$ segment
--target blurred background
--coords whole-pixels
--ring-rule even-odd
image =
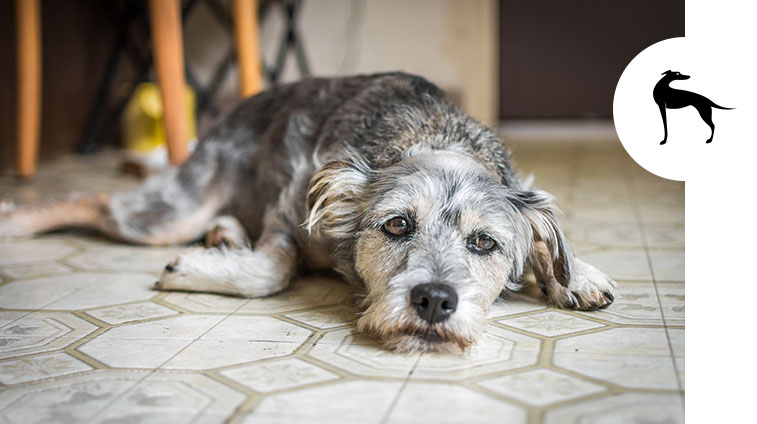
[[[611,116],[614,87],[626,64],[643,49],[659,40],[684,35],[684,0],[655,1],[547,0],[528,2],[508,0],[261,0],[256,4],[264,84],[295,80],[304,75],[326,76],[399,70],[420,74],[442,87],[454,101],[476,118],[500,129],[508,137],[559,138],[567,134],[612,136]],[[39,122],[39,160],[45,162],[71,152],[94,152],[108,146],[121,145],[123,114],[139,83],[156,79],[151,56],[150,11],[146,0],[40,0],[38,9],[41,40],[41,118]],[[220,112],[236,101],[240,93],[231,1],[225,0],[183,0],[181,26],[187,83],[193,88],[197,130],[200,135]],[[9,172],[16,158],[18,84],[18,5],[30,0],[0,0],[0,169]]]

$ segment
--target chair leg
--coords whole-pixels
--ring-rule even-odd
[[[36,172],[37,160],[39,145],[41,102],[41,41],[40,8],[39,0],[16,0],[17,44],[18,109],[17,134],[17,175],[23,178],[33,177]]]
[[[188,156],[188,133],[182,34],[180,16],[180,0],[150,0],[149,4],[153,50],[158,80],[160,87],[164,108],[164,119],[169,158],[172,165],[180,165]]]
[[[233,0],[232,4],[237,56],[237,61],[239,65],[240,91],[240,97],[248,97],[262,90],[263,86],[263,79],[259,44],[258,9],[257,0]]]

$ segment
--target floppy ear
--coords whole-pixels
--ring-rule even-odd
[[[371,168],[365,160],[356,157],[326,163],[311,179],[307,196],[307,207],[305,227],[309,233],[322,234],[334,238],[347,238],[353,236],[359,227],[360,213],[360,204],[372,173]]]
[[[574,265],[574,254],[567,242],[558,219],[560,212],[554,201],[554,197],[546,192],[537,190],[535,191],[517,191],[512,194],[511,200],[527,220],[532,230],[534,242],[543,242],[547,249],[548,257],[551,261],[555,279],[563,285],[567,287],[573,275]],[[540,254],[533,247],[531,255]]]

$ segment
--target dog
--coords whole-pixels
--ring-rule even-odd
[[[498,296],[523,289],[529,279],[536,283],[551,304],[566,309],[595,310],[613,303],[615,281],[575,256],[563,233],[552,195],[525,187],[512,168],[505,144],[493,132],[448,101],[440,89],[421,77],[398,72],[331,79],[311,78],[295,83],[273,87],[241,102],[202,138],[185,164],[149,178],[135,191],[74,196],[64,201],[7,210],[0,215],[0,236],[24,236],[67,226],[91,227],[124,242],[154,245],[185,243],[204,238],[212,245],[229,244],[221,248],[192,248],[169,262],[156,285],[157,289],[205,292],[248,297],[270,296],[285,289],[297,273],[333,269],[352,286],[361,311],[357,324],[358,331],[376,337],[387,348],[402,352],[462,352],[484,331],[486,313]],[[254,248],[245,245],[246,236],[255,241]]]
[[[654,87],[653,92],[654,101],[658,105],[664,126],[664,139],[659,143],[662,145],[666,144],[668,135],[666,115],[666,109],[679,109],[687,106],[691,106],[695,107],[701,117],[711,130],[711,135],[705,143],[711,143],[713,139],[714,135],[715,126],[712,120],[712,108],[727,110],[734,109],[720,106],[703,96],[692,92],[672,88],[668,85],[673,81],[690,79],[690,76],[669,70],[662,73],[663,76]]]

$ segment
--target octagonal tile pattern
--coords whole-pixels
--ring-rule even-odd
[[[550,410],[545,415],[544,424],[579,423],[584,424],[618,423],[653,423],[680,424],[684,423],[683,404],[679,395],[675,394],[660,394],[624,393],[594,399]]]
[[[527,371],[489,379],[480,380],[477,384],[493,391],[531,405],[542,406],[604,391],[606,387],[548,369],[541,368],[535,370]]]
[[[346,284],[326,277],[296,280],[288,291],[263,299],[244,299],[210,294],[152,291],[152,284],[167,261],[186,247],[149,248],[118,244],[87,233],[73,232],[0,242],[0,422],[115,422],[394,423],[497,422],[520,423],[683,422],[685,291],[683,268],[683,185],[646,176],[622,164],[628,160],[623,151],[594,145],[566,153],[565,144],[544,149],[528,145],[519,150],[519,163],[539,177],[540,184],[558,195],[566,213],[565,228],[583,258],[621,281],[614,306],[594,313],[550,309],[539,296],[507,295],[489,308],[486,332],[466,354],[399,354],[385,350],[374,340],[355,332],[359,312]],[[117,162],[107,155],[81,163],[74,159],[42,166],[37,182],[18,189],[12,181],[0,178],[4,193],[20,203],[79,187],[127,188],[135,182],[101,174]]]
[[[336,374],[297,358],[285,359],[248,365],[225,370],[221,374],[239,382],[258,392],[265,392],[276,391],[340,378]]]
[[[580,318],[564,313],[550,310],[548,311],[519,317],[503,319],[497,322],[516,328],[549,337],[559,336],[585,330],[602,327],[603,324],[585,319]]]

